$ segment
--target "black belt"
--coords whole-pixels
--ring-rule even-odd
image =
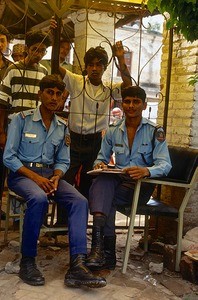
[[[48,165],[50,164],[46,164],[35,162],[22,162],[24,166],[32,168],[34,167],[37,168],[48,168],[52,169],[54,165],[52,164]]]
[[[70,131],[71,140],[73,137],[74,139],[83,140],[93,140],[99,138],[103,137],[102,136],[102,132],[98,132],[91,134],[79,134],[72,131]]]

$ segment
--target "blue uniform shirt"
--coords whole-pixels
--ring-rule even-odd
[[[116,123],[111,125],[107,131],[104,137],[102,142],[101,149],[94,164],[95,165],[102,161],[107,164],[109,163],[112,154],[115,153],[115,164],[116,168],[123,168],[132,166],[136,166],[147,167],[150,173],[150,177],[155,177],[166,176],[169,172],[172,166],[170,160],[169,153],[165,139],[160,139],[155,132],[156,124],[145,118],[142,118],[141,122],[137,129],[133,142],[131,150],[129,148],[128,143],[127,130],[125,124],[125,118]]]
[[[69,145],[66,145],[66,138],[68,135],[68,131],[65,120],[55,115],[51,123],[49,130],[47,131],[42,119],[39,108],[38,106],[36,109],[26,111],[16,114],[9,125],[7,141],[4,152],[4,165],[15,173],[20,167],[24,166],[22,162],[36,162],[50,165],[54,163],[54,169],[60,169],[64,174],[69,167],[70,161],[69,151],[70,151]]]

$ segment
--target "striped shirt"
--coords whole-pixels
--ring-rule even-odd
[[[2,83],[0,87],[0,103],[5,105],[10,104],[14,109],[14,111],[18,111],[26,109],[33,108],[37,107],[40,102],[38,98],[39,83],[42,78],[47,74],[47,69],[39,63],[36,67],[33,66],[29,67],[25,66],[23,62],[21,61],[9,66],[5,73]]]

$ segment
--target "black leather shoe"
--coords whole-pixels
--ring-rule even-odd
[[[83,254],[79,254],[79,255],[72,256],[70,262],[70,267],[67,273],[66,273],[64,282],[66,286],[71,287],[76,287],[76,288],[84,286],[92,288],[99,288],[103,287],[107,284],[105,279],[101,277],[93,275],[90,270],[86,267],[85,262],[85,258],[87,257]]]
[[[116,236],[105,236],[104,239],[104,248],[105,264],[103,265],[103,269],[105,269],[114,270],[116,266],[116,250],[115,252],[116,244]]]
[[[104,246],[103,231],[103,227],[98,226],[94,226],[92,232],[92,242],[91,251],[86,261],[86,266],[92,269],[96,269],[100,268],[104,265],[105,261],[104,252]]]
[[[93,249],[91,252],[91,253],[86,262],[86,264],[90,269],[92,271],[108,269],[109,270],[114,270],[116,266],[116,254],[115,250],[116,244],[116,236],[105,236],[104,239],[104,251],[102,252],[95,251],[93,247]]]
[[[98,249],[94,248],[92,248],[91,252],[88,257],[86,261],[86,266],[94,270],[99,269],[104,266],[105,262],[104,252],[102,251],[98,251]]]
[[[45,279],[42,274],[38,269],[35,262],[35,258],[31,257],[21,258],[20,266],[19,277],[26,283],[30,285],[36,286],[40,286],[45,284]]]

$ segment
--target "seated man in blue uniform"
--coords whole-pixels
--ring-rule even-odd
[[[132,86],[122,90],[122,106],[125,117],[110,126],[103,139],[100,151],[94,164],[94,169],[106,168],[113,153],[115,154],[115,167],[123,170],[123,174],[100,174],[94,179],[90,189],[89,198],[90,211],[93,216],[92,247],[91,252],[87,260],[87,266],[92,269],[103,268],[114,269],[116,264],[116,256],[115,247],[116,243],[115,226],[115,220],[116,206],[127,206],[131,205],[134,188],[134,181],[146,177],[153,177],[166,176],[169,172],[171,168],[171,163],[163,129],[147,119],[142,117],[142,111],[146,109],[146,94],[144,90],[137,86]],[[152,194],[155,187],[153,185],[145,183],[141,188],[139,203],[146,203]]]
[[[45,281],[44,277],[37,267],[35,260],[37,253],[37,242],[42,224],[48,208],[48,196],[53,195],[56,202],[61,203],[67,208],[68,214],[69,245],[70,249],[70,266],[65,276],[65,285],[73,287],[86,286],[94,288],[106,286],[106,279],[96,276],[94,276],[85,264],[87,249],[87,241],[86,236],[88,209],[87,199],[83,196],[72,186],[64,180],[61,179],[65,173],[69,166],[70,161],[69,154],[69,137],[66,122],[55,114],[55,112],[65,89],[65,85],[62,80],[58,75],[47,75],[39,82],[40,89],[38,93],[41,103],[39,107],[35,109],[22,112],[15,115],[9,126],[7,142],[4,153],[4,163],[9,170],[8,181],[8,187],[13,191],[24,198],[27,204],[27,208],[25,212],[24,221],[21,252],[22,256],[20,263],[19,277],[28,284],[33,285],[44,285]]]

